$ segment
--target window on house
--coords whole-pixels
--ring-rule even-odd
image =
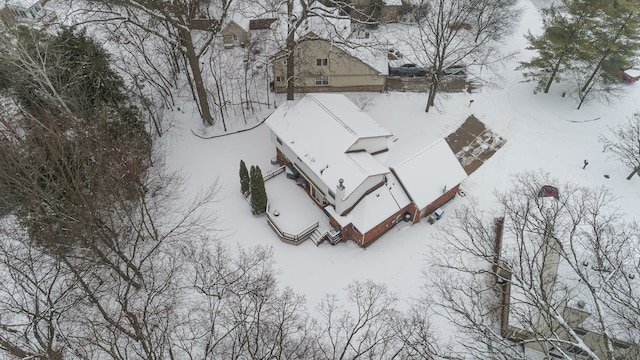
[[[315,80],[315,84],[318,85],[328,85],[329,83],[329,77],[327,76],[317,76]]]
[[[285,65],[287,65],[287,61],[285,58],[283,61],[284,66]]]
[[[285,81],[285,77],[281,76],[277,76],[276,78],[276,82],[281,82]]]
[[[232,34],[232,39],[234,44],[238,44],[239,43],[239,39],[237,34]]]
[[[578,346],[574,345],[575,346],[571,346],[566,349],[567,351],[577,355],[582,355],[587,353]]]
[[[322,58],[324,59],[317,59],[317,66],[327,66],[328,64],[328,59],[326,58]]]

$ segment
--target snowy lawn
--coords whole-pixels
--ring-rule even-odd
[[[248,166],[258,164],[265,173],[274,168],[269,162],[275,155],[275,146],[270,143],[268,127],[261,125],[252,130],[213,139],[198,139],[190,131],[200,129],[199,118],[191,112],[176,112],[176,127],[166,136],[167,162],[171,168],[179,170],[188,178],[187,187],[192,194],[218,180],[221,188],[216,205],[220,232],[226,242],[248,246],[272,246],[281,285],[291,287],[308,298],[310,308],[314,307],[325,293],[341,293],[345,286],[355,280],[371,279],[384,283],[406,300],[419,294],[423,270],[429,271],[427,261],[429,253],[439,248],[439,229],[454,219],[448,215],[453,209],[474,199],[485,209],[495,209],[494,190],[504,190],[510,185],[511,175],[525,171],[546,171],[553,177],[592,187],[607,186],[618,199],[618,206],[629,216],[640,220],[640,178],[625,179],[630,171],[604,153],[598,139],[600,135],[609,133],[608,127],[622,123],[633,113],[639,110],[640,83],[625,85],[625,93],[611,104],[589,103],[579,110],[569,87],[554,83],[549,94],[533,94],[533,84],[523,83],[521,73],[515,70],[518,60],[527,54],[522,52],[500,71],[500,79],[491,74],[479,74],[495,83],[504,84],[501,88],[485,86],[479,93],[438,94],[436,107],[424,114],[426,94],[400,93],[373,93],[345,94],[393,134],[395,139],[393,156],[412,153],[454,131],[472,113],[488,127],[506,140],[506,145],[461,184],[461,188],[467,194],[446,205],[444,218],[432,226],[424,220],[412,226],[395,227],[367,248],[363,250],[350,241],[333,246],[325,243],[317,248],[310,240],[296,247],[281,242],[267,224],[265,218],[253,216],[239,190],[239,163],[242,158]],[[530,28],[536,33],[540,29],[535,6],[523,1],[524,12],[520,30],[505,46],[505,50],[524,50],[525,42],[521,34]],[[267,190],[274,201],[289,201],[280,188],[275,192],[267,182]],[[293,182],[289,182],[292,200],[302,191]],[[265,117],[272,110],[263,108]],[[438,169],[423,169],[427,174]],[[585,158],[590,164],[582,169]]]

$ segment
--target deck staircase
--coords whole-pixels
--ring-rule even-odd
[[[331,244],[334,245],[341,241],[340,233],[332,230],[327,230],[323,232],[316,228],[308,237],[317,247],[325,241],[327,241]]]
[[[316,246],[320,245],[325,239],[324,234],[317,228],[310,234],[309,238]]]

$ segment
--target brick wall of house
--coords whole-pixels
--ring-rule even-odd
[[[426,216],[430,214],[438,208],[454,198],[458,191],[459,185],[455,186],[426,207],[420,211],[420,217]]]
[[[347,226],[342,227],[340,231],[341,237],[343,241],[347,241],[351,240],[356,242],[357,244],[361,246],[362,240],[362,234],[354,229],[353,225],[352,224],[348,224]]]
[[[365,247],[369,245],[378,238],[385,233],[399,222],[403,221],[403,215],[408,212],[411,214],[413,209],[415,208],[411,202],[410,204],[401,209],[385,220],[367,232],[364,237],[364,242],[361,246]]]
[[[286,157],[280,150],[280,149],[276,147],[277,155],[277,160],[280,166],[282,166],[287,164],[290,162]]]

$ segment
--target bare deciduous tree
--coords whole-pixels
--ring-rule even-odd
[[[68,326],[68,320],[76,315],[74,308],[82,299],[82,294],[77,291],[77,284],[68,277],[68,273],[59,260],[28,245],[28,240],[24,238],[26,234],[9,219],[2,219],[0,238],[0,273],[3,280],[0,285],[0,348],[15,358],[62,359],[69,348],[67,337],[71,330]],[[13,239],[7,238],[10,233]]]
[[[367,281],[362,282],[356,281],[348,286],[346,290],[348,303],[341,305],[335,296],[328,295],[319,306],[320,319],[318,325],[320,329],[319,337],[317,341],[319,353],[324,359],[341,359],[365,357],[372,359],[383,359],[392,358],[402,353],[403,345],[394,327],[395,322],[401,318],[402,314],[396,308],[398,300],[395,294],[389,292],[386,286]]]
[[[491,53],[495,52],[498,42],[508,33],[519,17],[519,12],[515,7],[517,1],[509,0],[500,1],[482,0],[443,0],[429,1],[425,0],[416,5],[412,15],[417,27],[418,33],[408,40],[417,57],[423,60],[423,65],[429,69],[429,88],[426,112],[435,104],[435,98],[444,78],[443,72],[449,67],[467,62],[479,65],[487,65],[487,59]]]
[[[497,194],[503,211],[497,218],[481,211],[474,206],[464,208],[456,214],[456,223],[446,232],[447,246],[435,262],[448,272],[445,279],[434,281],[439,295],[434,298],[454,323],[472,341],[465,344],[467,355],[487,352],[500,359],[526,358],[526,349],[534,349],[547,355],[558,354],[567,358],[580,354],[596,359],[613,359],[621,356],[638,357],[638,328],[629,326],[637,322],[637,288],[632,285],[638,277],[638,229],[636,224],[621,220],[608,191],[561,184],[545,175],[527,173],[516,177],[512,190]],[[547,197],[540,189],[554,183],[559,190],[559,198]]]
[[[603,145],[605,150],[613,154],[619,161],[633,169],[626,179],[629,180],[640,171],[640,114],[636,113],[628,119],[627,123],[618,127],[610,129],[613,136],[612,138],[601,135],[599,140]]]

